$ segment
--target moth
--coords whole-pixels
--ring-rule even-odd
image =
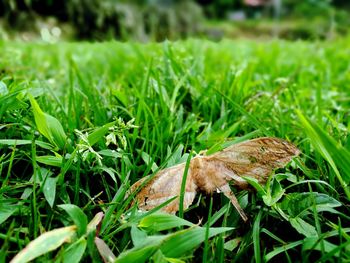
[[[211,155],[205,156],[196,156],[190,161],[186,180],[183,207],[185,211],[193,202],[197,192],[204,192],[211,195],[214,191],[221,192],[229,199],[244,221],[248,219],[231,189],[230,184],[239,189],[247,189],[249,185],[241,176],[251,177],[257,179],[260,184],[266,183],[267,179],[273,170],[284,167],[294,157],[300,155],[300,150],[292,144],[284,140],[277,138],[263,137],[242,142],[228,147],[223,150]],[[134,200],[138,205],[139,209],[147,211],[152,209],[160,205],[173,197],[178,197],[161,209],[165,212],[172,213],[176,213],[179,208],[179,199],[182,181],[186,164],[184,163],[161,170],[156,174],[139,190],[148,176],[141,179],[131,186],[130,192],[139,191],[136,195]]]

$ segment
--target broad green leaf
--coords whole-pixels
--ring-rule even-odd
[[[85,251],[87,244],[86,238],[82,237],[81,238],[72,244],[64,251],[63,258],[63,262],[66,263],[79,263]]]
[[[110,130],[108,129],[117,123],[115,121],[106,124],[101,127],[97,128],[91,133],[88,136],[88,141],[90,145],[91,146],[92,146],[98,142],[99,140],[103,138],[105,134]]]
[[[67,141],[67,137],[61,124],[56,118],[52,116],[45,113],[45,116],[46,120],[52,139],[53,143],[60,149],[63,149],[65,146]]]
[[[45,183],[43,187],[43,191],[45,198],[49,204],[52,209],[55,200],[56,190],[56,183],[58,178],[56,177],[57,178],[48,177],[45,182]]]
[[[332,208],[341,206],[341,203],[335,199],[325,194],[314,192],[307,192],[303,193],[293,193],[289,194],[285,197],[280,205],[281,209],[286,211],[292,217],[302,216],[308,213],[311,208],[315,205],[318,212],[324,211],[328,211],[328,208]],[[330,209],[329,212],[333,212]]]
[[[152,257],[152,261],[151,262],[163,263],[167,263],[169,262],[166,258],[161,251],[161,250],[158,249],[154,254]]]
[[[62,157],[60,156],[55,156],[50,155],[46,156],[37,156],[36,159],[37,162],[57,167],[61,167],[62,165]]]
[[[160,213],[154,213],[149,215],[145,217],[140,221],[138,226],[142,228],[144,228],[149,231],[161,231],[177,227],[184,226],[193,226],[193,223],[173,215],[159,212]]]
[[[6,204],[3,200],[0,200],[0,201],[4,203],[0,204],[0,225],[4,222],[16,211],[18,207],[13,205]]]
[[[286,179],[291,182],[293,183],[297,183],[298,181],[298,179],[296,175],[289,173],[279,173],[274,175],[274,179],[278,181],[279,182]]]
[[[145,241],[146,241],[147,237],[147,233],[139,229],[134,225],[131,226],[131,230],[130,232],[132,241],[135,247],[142,246]]]
[[[346,241],[348,242],[344,242],[339,245],[335,246],[334,249],[333,249],[327,253],[323,253],[325,254],[319,259],[319,262],[332,262],[331,258],[335,258],[337,259],[341,258],[339,256],[340,252],[342,256],[347,255],[348,257],[350,250],[350,240]],[[321,248],[323,248],[322,246]],[[334,260],[333,261],[334,263]]]
[[[314,236],[310,237],[306,237],[304,240],[302,248],[304,250],[315,250],[322,251],[324,250],[327,254],[336,248],[337,248],[337,245],[335,245],[326,240],[320,240],[317,236]],[[339,254],[338,252],[337,254]]]
[[[71,204],[63,204],[57,206],[65,210],[69,215],[77,227],[77,233],[79,237],[86,233],[87,231],[87,217],[79,207],[75,205]]]
[[[195,248],[201,244],[205,239],[206,232],[206,228],[198,227],[194,227],[184,230],[178,231],[168,236],[162,243],[160,248],[163,254],[167,257],[174,258],[182,256],[185,253]],[[229,231],[233,229],[228,227],[221,227],[217,228],[209,228],[208,238],[210,238],[221,233]]]
[[[266,195],[263,195],[262,198],[264,202],[267,206],[271,206],[278,202],[282,197],[285,192],[285,191],[282,187],[279,181],[274,178],[273,178],[267,186],[267,191]]]
[[[122,230],[123,229],[130,227],[136,222],[140,221],[142,218],[147,216],[148,215],[160,210],[163,206],[164,207],[176,199],[178,197],[174,196],[176,197],[173,197],[156,207],[145,213],[141,212],[142,213],[136,213],[138,214],[132,221],[122,224],[116,231],[118,232]],[[128,200],[131,200],[132,196],[131,194],[128,198]],[[120,213],[119,212],[118,217],[122,214]]]
[[[40,133],[46,137],[51,143],[54,143],[51,133],[50,133],[48,125],[45,114],[41,109],[40,107],[32,95],[29,94],[30,103],[31,103],[33,110],[35,121],[38,129]]]
[[[224,249],[228,250],[232,252],[235,248],[237,248],[240,243],[241,243],[242,239],[241,237],[237,237],[239,238],[235,238],[226,242],[225,241],[224,248]]]
[[[103,259],[104,262],[115,262],[116,258],[116,257],[111,250],[103,240],[97,237],[95,237],[95,241],[94,241],[98,251]]]
[[[63,149],[66,143],[66,139],[67,139],[66,135],[61,124],[57,119],[50,115],[43,112],[38,104],[32,95],[29,94],[29,99],[32,106],[33,111],[36,125],[40,133],[48,139],[49,141],[60,149]]]
[[[289,218],[289,221],[292,226],[301,234],[302,234],[307,237],[314,236],[318,235],[317,234],[316,228],[308,223],[306,221],[299,217],[294,217],[296,218]]]
[[[124,263],[137,262],[142,263],[147,261],[155,252],[158,249],[158,245],[151,245],[153,246],[148,246],[137,250],[133,250],[129,251],[126,253],[125,254],[123,253],[116,259],[115,263]]]
[[[278,180],[273,178],[270,185],[271,195],[273,202],[276,203],[283,195],[285,191],[282,187],[279,181]]]
[[[251,177],[243,176],[242,178],[247,181],[250,185],[254,187],[260,196],[262,196],[266,195],[266,191],[265,190],[262,186],[258,181],[257,179]]]
[[[148,237],[144,244],[148,244],[146,246],[136,247],[135,247],[120,254],[116,260],[115,263],[121,263],[138,262],[142,263],[145,262],[158,250],[161,243],[167,236],[154,236],[152,237]]]
[[[37,171],[36,178],[36,183],[40,184],[42,187],[42,183],[53,174],[52,171],[49,170],[43,167],[38,167],[40,168],[35,171]],[[33,188],[31,187],[27,187],[23,192],[20,198],[24,200],[28,198],[32,193],[33,192]],[[34,183],[34,176],[33,174],[29,180],[30,183]]]
[[[65,227],[56,229],[45,233],[39,236],[39,237],[32,241],[21,251],[11,260],[11,263],[21,263],[28,262],[44,254],[54,250],[61,246],[64,243],[68,243],[72,241],[76,234],[76,226]]]
[[[122,158],[122,153],[118,152],[114,150],[108,149],[103,149],[105,150],[98,151],[98,155],[99,154],[103,156],[111,157],[116,159],[118,158]]]
[[[33,190],[33,189],[28,187],[26,188],[25,188],[20,198],[20,199],[24,200],[26,199],[32,194]]]
[[[116,262],[146,262],[159,248],[162,252],[166,258],[176,258],[181,256],[187,252],[195,248],[201,244],[205,239],[206,228],[196,226],[191,228],[175,232],[171,234],[158,236],[148,236],[143,243],[139,246],[124,252],[119,256]],[[209,232],[208,239],[216,235],[234,229],[232,228],[226,228],[222,227],[220,228],[209,228]]]

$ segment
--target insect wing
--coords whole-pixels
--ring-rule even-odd
[[[170,199],[174,197],[178,197],[173,201],[162,209],[164,211],[170,213],[175,213],[179,208],[179,198],[181,189],[181,185],[185,168],[185,164],[181,164],[176,166],[168,168],[159,172],[146,184],[136,196],[136,200],[138,203],[138,207],[142,210],[150,210],[162,204]],[[188,171],[185,189],[183,208],[186,209],[191,205],[195,197],[196,193],[196,186],[192,178],[190,171]],[[136,191],[136,188],[140,186],[145,179],[143,178],[134,184],[131,189]]]
[[[274,169],[284,167],[294,157],[300,154],[300,151],[292,144],[282,139],[265,137],[247,141],[230,146],[222,151],[209,156],[210,159],[217,162],[222,162],[228,170],[232,172],[232,178],[236,176],[248,176],[253,177],[259,180],[259,182],[264,183],[269,175]]]

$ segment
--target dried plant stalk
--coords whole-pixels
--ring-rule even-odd
[[[239,213],[243,220],[246,221],[247,217],[230,188],[229,183],[240,189],[246,189],[249,185],[241,176],[256,178],[261,184],[265,183],[270,173],[275,169],[284,167],[294,157],[300,154],[300,150],[290,143],[284,140],[275,138],[264,137],[247,141],[233,145],[217,153],[207,156],[196,156],[190,162],[185,188],[183,207],[185,210],[191,205],[195,197],[196,193],[202,191],[210,194],[215,191],[219,191],[225,194],[230,200]],[[160,171],[137,193],[135,200],[141,210],[150,210],[160,205],[171,198],[180,195],[182,180],[185,168],[184,163]],[[175,199],[161,210],[170,213],[174,213],[178,211],[179,207],[179,198]],[[136,191],[148,177],[144,177],[131,187],[131,192]]]

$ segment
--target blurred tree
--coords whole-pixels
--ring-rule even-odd
[[[240,0],[197,0],[197,4],[198,3],[202,6],[203,6],[205,14],[209,17],[212,18],[221,19],[225,19],[228,11],[234,10],[242,7],[242,1]]]
[[[134,0],[130,1],[122,0],[69,0],[65,1],[43,0],[0,0],[0,13],[9,29],[28,30],[26,29],[35,28],[35,20],[39,17],[55,17],[58,21],[69,22],[74,27],[78,38],[97,39],[114,38],[125,39],[132,38],[141,40],[154,39],[177,38],[190,35],[200,30],[200,24],[203,19],[203,15],[200,7],[194,2],[190,0],[183,0],[179,1],[169,0]]]
[[[146,40],[150,39],[161,40],[166,38],[175,39],[188,36],[202,32],[203,10],[205,15],[211,19],[224,20],[233,16],[234,11],[240,10],[239,17],[246,18],[273,17],[306,18],[320,18],[327,23],[331,23],[336,30],[346,32],[350,22],[350,16],[346,8],[350,8],[350,1],[340,0],[242,0],[102,0],[0,0],[0,14],[1,24],[5,26],[7,30],[40,31],[47,19],[53,17],[53,26],[63,22],[70,25],[75,30],[77,39],[108,39],[112,38]]]
[[[331,11],[333,7],[332,4],[332,0],[306,0],[302,1],[296,0],[284,0],[283,3],[284,8],[284,12],[290,15],[296,16],[300,16],[305,17],[306,14],[308,17],[317,16],[329,15],[330,9]]]

